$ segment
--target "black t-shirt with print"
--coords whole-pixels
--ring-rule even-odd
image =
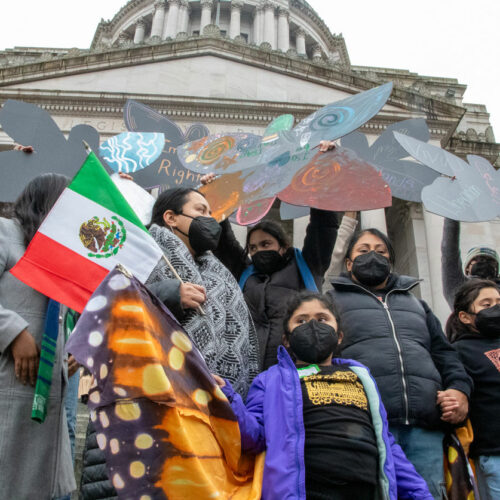
[[[310,487],[318,487],[324,490],[333,485],[361,482],[373,485],[377,483],[378,461],[378,454],[375,435],[369,411],[367,398],[363,387],[356,374],[346,367],[333,365],[321,367],[319,373],[301,378],[305,435],[304,457],[306,473],[306,491]]]

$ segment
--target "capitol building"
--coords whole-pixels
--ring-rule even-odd
[[[331,32],[315,10],[304,0],[194,0],[129,0],[109,21],[101,20],[89,48],[14,47],[0,52],[0,104],[11,98],[35,103],[49,112],[64,133],[77,124],[91,124],[100,134],[101,140],[124,131],[123,107],[127,99],[136,100],[164,114],[185,128],[196,122],[205,123],[212,133],[244,131],[261,134],[272,119],[281,114],[290,113],[300,120],[322,106],[389,81],[395,83],[392,95],[380,113],[361,128],[372,143],[389,124],[411,118],[425,118],[431,134],[430,142],[458,155],[477,154],[500,167],[500,144],[496,143],[486,108],[483,104],[472,104],[462,101],[467,86],[452,78],[422,76],[405,69],[357,66],[350,62],[347,43],[342,36]],[[391,208],[361,213],[361,226],[376,226],[387,232],[395,244],[398,272],[418,276],[424,280],[418,292],[443,320],[450,312],[442,296],[440,249],[443,219],[424,210],[421,204],[395,199]],[[461,251],[467,251],[473,244],[489,244],[500,250],[500,223],[462,224]],[[293,243],[301,248],[307,218],[292,221]],[[0,130],[0,150],[10,148],[13,140]],[[245,228],[238,228],[238,235],[244,238]]]

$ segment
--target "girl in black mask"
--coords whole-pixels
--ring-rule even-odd
[[[440,500],[444,476],[442,454],[443,422],[458,423],[465,419],[468,411],[468,399],[472,384],[456,353],[446,339],[438,320],[425,302],[416,298],[410,290],[417,286],[420,280],[394,273],[395,252],[387,236],[376,229],[367,229],[354,236],[348,247],[345,264],[348,272],[332,281],[333,289],[328,292],[338,306],[343,326],[342,356],[354,359],[369,367],[379,386],[382,399],[386,408],[391,432],[417,470],[426,480],[434,497]]]
[[[475,460],[478,486],[481,499],[492,500],[500,498],[500,322],[500,293],[495,283],[487,280],[471,279],[460,288],[455,296],[454,307],[446,326],[446,332],[458,351],[464,365],[474,382],[474,390],[471,401],[470,417],[474,433],[474,439],[470,448],[470,456]]]
[[[224,230],[221,244],[216,253],[238,279],[256,326],[260,347],[260,365],[263,370],[276,363],[277,348],[281,345],[283,316],[285,304],[292,294],[305,289],[316,292],[321,289],[324,275],[329,266],[337,235],[338,225],[337,213],[312,209],[302,250],[292,247],[281,225],[271,220],[264,220],[248,230],[245,250],[236,243],[231,246],[226,236],[230,230],[228,222],[223,223]]]
[[[217,381],[230,402],[240,425],[242,448],[248,452],[259,453],[266,450],[261,499],[293,498],[299,500],[363,500],[409,498],[432,500],[426,484],[406,458],[388,431],[386,415],[375,384],[367,369],[354,361],[334,357],[338,343],[342,338],[340,319],[335,307],[326,296],[303,291],[291,298],[284,312],[284,331],[283,344],[278,351],[278,363],[259,375],[253,383],[245,405],[232,389],[230,384],[218,377]]]

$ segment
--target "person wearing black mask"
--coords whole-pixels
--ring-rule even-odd
[[[222,228],[210,214],[210,207],[204,196],[194,189],[174,188],[160,194],[153,208],[150,232],[182,279],[182,285],[176,278],[170,268],[161,261],[149,278],[146,284],[172,311],[200,350],[210,368],[233,382],[237,391],[245,395],[252,380],[258,372],[258,343],[255,329],[243,296],[233,275],[212,253],[218,246]],[[198,313],[200,305],[205,314]]]
[[[247,452],[258,453],[266,450],[262,489],[262,500],[292,498],[298,500],[363,500],[409,498],[433,500],[424,480],[418,475],[388,431],[386,414],[374,381],[366,367],[351,360],[335,357],[342,334],[340,320],[334,304],[324,295],[303,291],[294,295],[285,307],[283,344],[278,351],[278,363],[261,374],[254,380],[245,405],[232,388],[230,382],[215,378],[230,402],[240,426],[242,449]]]
[[[369,367],[380,389],[382,399],[386,408],[391,432],[419,473],[426,481],[434,497],[441,500],[444,478],[442,454],[443,423],[459,423],[466,418],[472,383],[456,353],[445,337],[438,319],[425,302],[416,298],[411,291],[421,280],[394,273],[395,253],[388,237],[376,229],[367,229],[355,235],[348,246],[346,257],[347,272],[332,281],[333,289],[328,292],[338,306],[343,328],[342,356],[354,359]]]
[[[471,399],[470,418],[474,434],[473,442],[470,447],[470,455],[475,461],[477,482],[481,500],[495,500],[500,498],[500,331],[500,293],[495,283],[487,280],[471,279],[460,288],[455,296],[454,307],[446,326],[446,332],[457,350],[464,365],[474,382],[474,391]]]

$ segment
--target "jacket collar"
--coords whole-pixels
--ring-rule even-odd
[[[392,273],[389,279],[390,291],[407,291],[418,285],[422,280],[414,277],[403,275],[399,275],[396,273]],[[354,282],[351,278],[349,273],[343,273],[338,277],[334,278],[331,282],[332,286],[336,289],[343,290],[349,289],[355,291],[364,290],[369,293],[369,290],[362,285]]]

